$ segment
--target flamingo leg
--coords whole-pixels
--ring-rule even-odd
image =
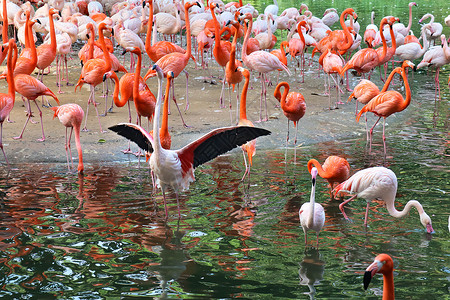
[[[39,106],[35,100],[35,102],[36,106],[39,112],[39,114],[41,122],[42,138],[40,139],[37,140],[39,141],[45,141],[44,129],[43,125],[42,112],[39,107]]]
[[[222,87],[220,96],[219,101],[219,106],[220,108],[224,108],[225,107],[223,101],[223,96],[225,85],[226,80],[225,77],[225,68],[224,70],[224,74],[222,82]]]
[[[164,188],[161,187],[163,196],[163,200],[165,209],[165,217],[167,220],[168,216],[168,210],[167,206],[165,193]]]
[[[189,95],[188,86],[188,81],[189,75],[187,71],[185,70],[182,71],[185,73],[186,79],[186,101],[185,110],[183,111],[187,111],[189,108],[189,100],[188,93]]]
[[[246,151],[243,149],[242,149],[244,160],[245,167],[245,171],[243,176],[241,180],[241,181],[245,181],[244,180],[246,176],[249,172],[249,168],[247,162],[246,155]]]
[[[381,118],[380,116],[375,123],[371,128],[369,131],[369,138],[370,136],[369,145],[370,145],[369,148],[369,154],[371,151],[372,142],[373,134],[373,130],[374,128],[377,124]]]
[[[171,82],[172,87],[173,101],[175,102],[176,106],[181,118],[183,125],[185,128],[189,128],[190,126],[187,125],[184,120],[181,112],[177,103],[175,95],[174,87],[174,83],[173,78]]]
[[[21,133],[18,137],[13,137],[13,139],[21,139],[23,136],[23,134],[28,122],[31,118],[32,115],[31,110],[31,105],[29,99],[27,99],[28,106],[27,110],[28,108],[28,114],[27,119],[24,125],[23,129]]]
[[[288,121],[287,130],[286,144],[285,151],[285,162],[287,165],[287,152],[288,148],[289,134],[289,124],[290,120],[288,118],[287,123]]]
[[[386,158],[386,144],[385,129],[385,124],[386,118],[384,118],[383,121],[383,132],[382,136],[384,149],[384,155]]]
[[[8,167],[9,170],[10,168],[10,166],[3,147],[2,139],[3,123],[4,122],[0,122],[0,147],[4,155],[6,163],[7,163]]]
[[[316,246],[318,249],[319,243],[319,232],[317,232],[316,235]]]
[[[238,123],[239,119],[239,110],[240,104],[239,106],[240,101],[239,84],[240,83],[237,83],[236,100],[237,100],[236,105],[236,123]]]
[[[73,159],[71,151],[71,138],[73,131],[73,127],[69,127],[71,128],[70,131],[68,138],[67,137],[67,129],[68,129],[66,126],[66,141],[68,152],[70,159],[71,163],[71,167],[73,170]],[[70,171],[70,168],[69,169]]]
[[[367,225],[369,210],[370,203],[368,200],[367,203],[365,215],[365,219],[364,224],[366,228],[367,226]]]
[[[347,221],[348,219],[349,221],[349,219],[345,212],[343,206],[344,208],[344,205],[353,200],[358,196],[356,195],[355,195],[350,198],[346,200],[339,205],[339,208],[343,214],[343,215]]]
[[[293,123],[295,124],[294,125],[296,129],[295,135],[294,146],[294,165],[296,162],[296,146],[297,142],[298,128],[298,124]]]

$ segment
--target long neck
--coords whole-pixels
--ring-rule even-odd
[[[307,166],[309,172],[310,172],[313,166],[317,168],[319,176],[321,176],[323,178],[327,178],[325,170],[323,169],[321,164],[316,160],[314,159],[312,159],[308,161]]]
[[[297,31],[299,35],[300,39],[302,42],[303,47],[307,46],[306,45],[305,39],[303,33],[301,29],[303,27],[299,24],[297,28]]]
[[[374,24],[374,17],[375,13],[373,10],[371,13],[371,24]]]
[[[153,18],[153,0],[150,0],[149,3],[149,16],[148,20],[146,37],[145,44],[145,49],[148,55],[150,53],[152,44],[151,45],[152,39],[151,41],[152,36]]]
[[[30,20],[29,25],[29,31],[28,40],[30,44],[31,54],[31,58],[32,62],[34,65],[35,66],[37,62],[37,53],[36,48],[34,45],[34,41],[33,30],[32,28],[33,24]]]
[[[401,218],[407,215],[411,209],[412,207],[416,207],[417,210],[420,216],[421,215],[425,212],[424,211],[422,206],[418,201],[414,200],[410,200],[405,206],[403,210],[402,211],[398,211],[395,207],[394,203],[395,201],[386,201],[386,207],[390,215],[397,218]],[[394,200],[395,200],[395,196],[394,195]]]
[[[25,48],[28,48],[32,47],[30,45],[29,34],[30,36],[29,27],[29,18],[28,15],[25,23]]]
[[[152,38],[152,44],[151,44],[152,46],[156,44],[157,42],[157,27],[155,26],[153,27]],[[155,21],[155,18],[154,19]]]
[[[247,58],[247,51],[248,39],[249,39],[252,28],[253,21],[251,17],[249,20],[249,24],[247,28],[247,30],[245,34],[244,41],[242,46],[241,55],[242,60],[245,62]]]
[[[384,36],[384,24],[385,26],[384,18],[380,25],[380,36],[382,40],[383,46],[383,50],[382,55],[379,59],[380,61],[384,59],[386,55],[387,49],[387,45],[386,40]]]
[[[421,53],[420,57],[428,50],[429,44],[429,43],[426,37],[426,30],[423,30],[421,35],[423,40],[423,46],[421,50],[420,51],[420,55]]]
[[[185,6],[185,19],[186,25],[185,23],[186,29],[187,48],[186,50],[185,57],[188,61],[191,56],[191,35],[190,28],[189,13],[189,9],[190,7]]]
[[[99,36],[99,40],[104,54],[104,59],[106,63],[105,69],[108,71],[111,70],[111,59],[104,40],[103,29],[100,29],[99,27],[99,33],[98,31]]]
[[[51,44],[52,50],[56,52],[57,45],[56,38],[55,28],[54,26],[53,13],[49,13],[50,32]]]
[[[168,135],[168,118],[169,104],[169,100],[171,83],[170,81],[174,79],[170,78],[168,78],[166,87],[164,101],[163,110],[163,114],[160,131],[160,135],[162,135],[164,133],[166,135]]]
[[[87,60],[92,59],[94,56],[94,52],[95,36],[95,32],[93,27],[94,26],[90,27],[90,35],[88,43],[89,47],[88,48],[88,55]]]
[[[314,218],[315,200],[315,179],[313,179],[313,182],[311,190],[310,203],[311,207],[310,209],[310,213],[308,219],[308,227],[311,228],[313,227],[314,223]]]
[[[238,38],[237,37],[239,29],[239,27],[235,27],[235,33],[233,39],[232,45],[231,48],[230,57],[230,61],[229,61],[232,67],[237,67],[235,66],[236,48]]]
[[[162,99],[162,95],[163,83],[162,78],[161,79],[158,74],[158,92],[156,105],[155,112],[155,116],[153,122],[153,137],[154,143],[153,141],[154,154],[158,156],[162,149],[159,132],[159,126],[161,109]]]
[[[402,110],[409,106],[409,105],[411,101],[411,92],[408,80],[405,69],[404,68],[401,74],[404,82],[405,89],[405,93],[406,93],[404,101],[401,104],[401,108]]]
[[[115,72],[111,70],[111,76],[110,76],[114,81],[115,86],[114,87],[113,100],[116,106],[121,107],[122,107],[126,104],[127,100],[128,99],[119,99],[119,80]],[[109,56],[109,53],[108,54]]]
[[[385,300],[393,300],[395,299],[394,290],[394,278],[392,270],[391,272],[384,274],[383,275],[383,295],[382,299]]]
[[[270,23],[270,19],[272,19],[268,16],[270,15],[267,15],[267,23],[268,31],[267,38],[269,43],[273,42],[272,41],[272,28]]]
[[[410,28],[411,30],[412,22],[412,5],[410,5],[409,8],[409,19],[408,24],[406,30],[407,28],[407,32],[409,32]]]
[[[286,55],[285,48],[283,48],[287,45],[286,44],[282,42],[280,45],[280,47],[281,53],[283,58],[286,59]]]
[[[250,76],[248,73],[248,76],[245,76],[245,80],[241,95],[240,104],[240,109],[239,120],[246,120],[247,118],[246,110],[247,94],[249,83]]]
[[[137,55],[138,59],[135,71],[135,73],[133,85],[133,97],[136,99],[140,98],[139,97],[139,85],[141,69],[141,64],[142,58],[141,51],[137,51]]]
[[[7,4],[6,0],[4,0],[2,4],[3,6],[3,24],[2,33],[3,43],[7,43],[8,41],[8,25],[7,8]]]
[[[345,24],[344,18],[349,14],[347,13],[342,13],[340,19],[340,24],[343,29],[344,34],[346,38],[345,45],[344,43],[343,48],[347,47],[349,48],[353,42],[353,40],[350,31],[346,25]]]
[[[396,47],[396,40],[393,29],[393,26],[389,26],[389,27],[391,38],[392,47],[390,48],[393,48],[395,51]]]
[[[394,77],[394,75],[401,72],[402,68],[398,67],[393,70],[392,69],[391,75],[390,73],[388,77],[385,82],[383,87],[380,92],[381,93],[386,92],[390,85],[392,80]]]
[[[213,19],[215,36],[215,46],[213,47],[220,47],[221,38],[220,33],[220,27],[214,11],[214,8],[210,8],[211,14]]]
[[[17,57],[17,47],[15,43],[14,44],[14,48],[13,50],[11,46],[11,42],[9,48],[8,52],[7,65],[8,70],[7,75],[8,89],[8,93],[13,100],[14,102],[15,98],[15,84],[13,74],[14,70],[13,63],[13,57],[12,53],[14,49],[14,56]]]

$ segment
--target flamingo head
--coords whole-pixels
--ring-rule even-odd
[[[318,176],[318,171],[316,167],[313,167],[310,172],[312,177],[312,184],[314,185],[316,180],[317,174]]]
[[[428,234],[433,234],[434,232],[432,225],[431,219],[425,212],[420,215],[420,220],[422,224],[426,229]]]
[[[163,70],[156,64],[155,63],[152,67],[152,70],[155,70],[157,73],[159,79],[162,79],[164,76]]]
[[[249,79],[250,75],[249,71],[246,69],[242,67],[238,67],[236,70],[236,71],[240,71],[245,78],[248,79]]]
[[[411,62],[412,61],[406,60],[402,63],[402,68],[405,69],[409,67],[410,68],[414,70],[416,70],[416,65]]]
[[[410,2],[409,5],[410,6],[408,7],[417,6],[419,5],[415,2]]]
[[[389,255],[385,254],[379,254],[375,259],[373,263],[367,268],[365,272],[363,281],[365,290],[367,289],[369,285],[371,280],[376,273],[381,273],[383,274],[388,273],[393,271],[393,261],[391,257]]]

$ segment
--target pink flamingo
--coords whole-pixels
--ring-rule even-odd
[[[361,170],[357,172],[347,180],[338,185],[334,190],[336,196],[339,192],[347,192],[355,195],[340,204],[339,207],[347,221],[348,218],[344,210],[343,206],[357,197],[366,199],[367,203],[365,217],[364,225],[367,226],[368,215],[369,211],[370,201],[377,199],[380,199],[385,202],[387,210],[391,216],[398,218],[406,216],[412,207],[416,207],[420,217],[420,221],[426,229],[428,233],[433,233],[432,223],[430,218],[425,212],[421,204],[415,200],[409,200],[402,211],[398,211],[395,207],[395,201],[397,190],[397,178],[394,172],[387,168],[383,167],[372,167]]]
[[[73,160],[71,152],[71,139],[72,133],[75,129],[75,141],[79,159],[78,172],[82,174],[84,172],[84,168],[82,154],[82,150],[80,140],[80,133],[81,125],[84,115],[84,111],[79,105],[70,103],[71,104],[66,104],[56,107],[50,107],[54,112],[53,118],[58,117],[61,123],[66,127],[65,140],[65,148],[68,167],[69,172],[71,168],[69,162],[69,156],[73,169]],[[70,127],[70,133],[67,132]]]
[[[157,72],[158,80],[158,93],[154,120],[153,125],[153,137],[140,126],[128,123],[123,123],[110,127],[109,129],[131,140],[144,150],[152,154],[149,161],[150,167],[157,179],[156,184],[162,188],[165,210],[166,219],[168,214],[165,195],[165,191],[170,187],[175,191],[178,209],[178,217],[181,217],[179,206],[179,193],[189,188],[190,182],[194,181],[194,168],[232,149],[260,136],[270,134],[270,131],[259,128],[244,126],[235,126],[216,129],[178,150],[167,150],[162,148],[159,135],[159,124],[162,101],[162,81],[164,74],[162,69],[156,64],[151,68]]]
[[[268,120],[267,105],[266,93],[267,93],[265,84],[266,80],[266,74],[270,72],[278,69],[282,69],[291,75],[289,69],[274,55],[264,51],[259,50],[251,53],[248,56],[246,50],[249,37],[252,30],[253,22],[253,18],[250,13],[246,13],[244,19],[249,19],[250,24],[244,38],[241,55],[245,65],[250,69],[259,72],[261,76],[262,90],[261,88],[260,111],[260,117],[259,122]],[[262,117],[262,106],[263,96],[265,105],[266,117],[263,121]]]

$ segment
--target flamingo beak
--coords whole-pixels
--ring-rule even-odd
[[[364,274],[363,282],[364,286],[364,288],[366,291],[374,275],[377,273],[381,266],[382,266],[380,261],[374,261],[366,270]]]
[[[432,234],[436,232],[434,231],[431,224],[427,224],[426,226],[427,232],[428,234]]]

